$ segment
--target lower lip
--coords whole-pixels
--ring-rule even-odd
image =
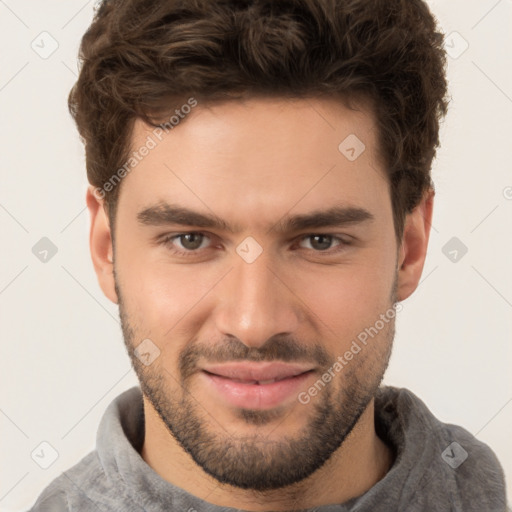
[[[203,371],[201,374],[206,380],[208,385],[223,399],[230,405],[241,408],[266,410],[280,405],[284,402],[291,398],[295,399],[301,390],[305,389],[305,382],[309,379],[313,372],[311,371],[292,377],[284,379],[268,384],[253,384],[238,382],[228,378],[208,373]]]

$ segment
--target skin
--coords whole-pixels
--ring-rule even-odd
[[[337,101],[316,98],[295,100],[255,98],[246,101],[198,106],[153,149],[122,182],[115,222],[115,246],[103,202],[89,188],[87,202],[91,217],[90,245],[93,262],[102,290],[109,299],[119,304],[126,346],[143,391],[146,432],[141,456],[162,478],[213,504],[249,510],[291,510],[344,502],[365,492],[386,475],[393,462],[393,451],[375,433],[373,396],[381,381],[390,356],[395,324],[391,320],[307,405],[291,399],[269,411],[246,411],[227,405],[201,378],[199,366],[222,353],[228,360],[258,357],[268,360],[287,359],[310,363],[314,370],[303,387],[306,391],[351,345],[356,336],[370,326],[397,301],[403,301],[416,289],[424,264],[432,216],[433,192],[427,193],[415,210],[407,215],[401,244],[396,240],[388,181],[378,158],[374,120],[369,109],[350,110]],[[216,216],[239,227],[238,232],[172,224],[148,225],[139,221],[136,214],[164,202]],[[370,211],[372,220],[293,232],[274,229],[285,217],[316,212],[342,205]],[[181,238],[162,243],[162,237],[192,231],[205,233],[209,237],[192,257],[175,253],[186,249]],[[350,133],[363,141],[367,149],[352,163],[337,148]],[[134,348],[148,337],[161,352],[148,367],[134,355]],[[250,235],[264,250],[254,262],[248,264],[235,250]],[[294,468],[305,467],[304,446],[318,447],[316,466],[299,476]],[[133,148],[141,147],[152,130],[137,119],[132,136]],[[334,236],[328,250],[320,250],[310,234]],[[208,449],[201,448],[190,434],[192,430],[207,441]],[[197,354],[187,369],[182,364],[182,355]],[[220,448],[230,445],[233,459]],[[272,475],[266,483],[255,476]],[[327,451],[325,439],[334,439]]]

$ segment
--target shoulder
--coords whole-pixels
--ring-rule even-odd
[[[67,494],[64,490],[56,488],[51,489],[53,482],[43,492],[39,497],[36,502],[28,512],[67,512],[71,510],[66,495]]]
[[[32,507],[28,512],[65,512],[79,510],[82,512],[97,512],[97,508],[88,496],[89,496],[94,489],[94,493],[98,492],[105,484],[105,476],[96,451],[92,451],[76,464],[56,478],[43,490]]]
[[[477,503],[485,510],[494,511],[505,510],[506,504],[506,497],[504,472],[501,465],[492,449],[461,426],[443,423],[440,430],[444,437],[444,442],[446,446],[440,456],[446,464],[446,468],[453,478],[462,507],[468,510]]]
[[[380,390],[377,400],[379,415],[395,442],[403,447],[403,457],[409,468],[409,477],[414,472],[416,480],[410,497],[422,502],[431,499],[448,502],[453,510],[501,512],[506,510],[506,497],[504,473],[499,461],[490,447],[461,426],[443,422],[436,418],[420,398],[407,389],[387,386]]]

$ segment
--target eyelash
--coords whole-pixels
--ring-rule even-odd
[[[171,250],[174,255],[188,257],[196,256],[197,255],[204,250],[209,248],[203,248],[192,250],[178,250],[172,243],[172,241],[186,235],[201,235],[212,240],[206,233],[198,231],[189,231],[174,234],[170,234],[163,237],[160,243]],[[311,234],[301,235],[299,239],[299,243],[309,238],[316,236],[322,236],[331,237],[333,242],[338,240],[338,244],[333,247],[336,250],[328,249],[322,251],[311,249],[305,249],[319,255],[325,254],[326,255],[331,255],[343,251],[346,247],[351,245],[351,241],[341,238],[341,237],[325,233],[309,233]]]

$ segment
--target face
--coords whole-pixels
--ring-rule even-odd
[[[231,102],[208,107],[199,104],[188,118],[158,140],[152,129],[136,121],[132,148],[141,148],[151,136],[157,144],[123,180],[116,216],[114,257],[115,285],[126,345],[144,394],[174,438],[204,470],[218,480],[245,489],[270,490],[297,482],[312,474],[339,448],[371,401],[387,367],[393,339],[398,257],[388,182],[376,154],[375,124],[368,110],[350,110],[335,101],[253,99],[244,103]],[[362,154],[354,144],[354,135],[366,146]]]

